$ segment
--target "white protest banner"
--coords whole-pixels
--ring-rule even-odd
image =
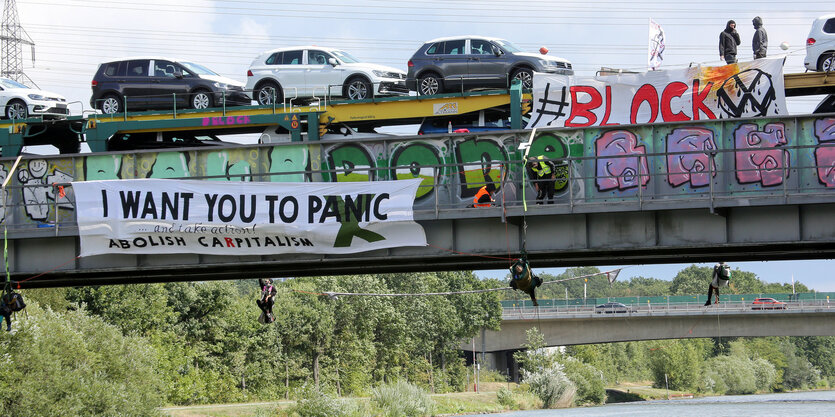
[[[102,254],[155,254],[188,253],[225,255],[258,255],[298,253],[341,254],[404,246],[426,246],[424,229],[413,220],[413,203],[421,179],[389,181],[338,183],[285,183],[215,182],[191,180],[137,179],[76,182],[72,183],[75,195],[82,256]]]
[[[787,115],[783,75],[783,57],[719,66],[701,66],[682,69],[602,75],[593,78],[575,77],[535,73],[533,81],[533,108],[531,120],[527,127],[572,127],[603,126],[749,117]]]

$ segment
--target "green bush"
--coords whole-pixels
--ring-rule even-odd
[[[124,336],[120,330],[97,317],[92,317],[81,311],[58,313],[42,309],[33,301],[26,307],[26,314],[18,314],[14,332],[0,334],[0,355],[4,360],[4,375],[0,384],[0,415],[11,417],[20,416],[32,417],[43,416],[151,416],[160,415],[156,408],[163,404],[162,389],[159,376],[155,370],[155,352],[143,338]]]
[[[385,416],[398,417],[406,417],[431,415],[433,407],[433,402],[427,393],[421,388],[402,380],[396,382],[382,385],[372,390],[372,400],[381,410]]]
[[[575,400],[578,405],[587,403],[596,404],[601,404],[605,401],[606,393],[602,373],[593,366],[582,362],[569,356],[565,356],[561,361],[563,366],[563,370],[569,380],[573,383],[576,388],[576,395]]]
[[[777,373],[775,366],[766,359],[758,358],[753,360],[752,360],[756,386],[758,391],[771,391],[776,381]]]
[[[304,387],[296,394],[299,398],[294,406],[289,408],[287,414],[300,417],[343,417],[351,415],[351,411],[347,404],[333,396],[317,390]]]
[[[518,404],[514,397],[513,392],[505,387],[501,387],[497,393],[497,402],[501,405],[506,409],[518,409]]]
[[[734,355],[730,356],[723,355],[715,357],[708,361],[707,368],[711,370],[719,378],[723,381],[727,393],[732,394],[750,394],[756,392],[757,387],[753,361],[748,358]]]
[[[573,402],[576,391],[575,387],[562,370],[562,366],[557,363],[548,368],[533,372],[524,372],[524,382],[530,386],[530,390],[543,402],[543,408],[553,408],[570,406]]]

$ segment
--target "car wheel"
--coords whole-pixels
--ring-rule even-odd
[[[441,77],[434,73],[428,73],[419,77],[418,82],[418,91],[419,95],[431,95],[438,94],[443,92],[442,82]]]
[[[21,100],[15,99],[17,100],[12,100],[7,103],[6,108],[5,114],[8,119],[24,119],[28,117],[28,109],[26,103]]]
[[[191,101],[191,107],[194,109],[205,109],[213,107],[213,98],[210,92],[206,91],[198,91],[193,94]]]
[[[825,72],[835,71],[835,54],[831,53],[827,53],[822,55],[819,59],[818,66],[818,71]]]
[[[512,74],[511,79],[517,79],[521,81],[523,89],[532,89],[533,84],[532,83],[533,74],[531,70],[527,68],[520,68],[515,70],[514,70]]]
[[[99,109],[105,114],[113,114],[121,112],[121,107],[122,103],[119,97],[115,95],[111,94],[104,97],[101,101],[99,105]]]
[[[283,96],[280,88],[275,82],[265,82],[255,90],[256,99],[259,105],[270,105],[283,102]]]
[[[363,78],[356,77],[349,80],[346,83],[343,88],[343,96],[351,100],[360,100],[373,98],[373,86],[370,82]]]

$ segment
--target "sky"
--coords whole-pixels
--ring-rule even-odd
[[[246,82],[246,71],[253,59],[262,52],[276,48],[311,44],[344,49],[364,61],[387,65],[405,70],[408,59],[424,42],[437,37],[473,34],[506,38],[531,53],[546,45],[551,54],[570,60],[578,76],[592,76],[602,67],[641,70],[647,69],[648,24],[650,17],[662,26],[666,35],[666,50],[661,68],[680,68],[695,63],[719,65],[718,38],[728,19],[735,19],[742,42],[738,57],[742,61],[752,59],[753,16],[760,16],[769,35],[769,56],[786,55],[784,73],[804,72],[805,41],[814,18],[833,12],[832,1],[740,0],[665,1],[661,0],[609,1],[420,0],[310,0],[305,2],[258,0],[141,0],[17,0],[20,23],[35,43],[34,64],[28,47],[24,49],[24,71],[41,88],[67,96],[73,114],[89,113],[90,83],[99,63],[126,56],[159,56],[200,63],[227,77]],[[769,282],[788,282],[794,277],[819,291],[835,291],[835,278],[828,275],[835,267],[832,260],[735,264]],[[633,266],[624,272],[629,275],[670,279],[686,265]],[[810,114],[822,96],[789,98],[787,104],[790,114]],[[790,48],[784,52],[778,46],[786,41]],[[494,271],[502,278],[505,271]]]

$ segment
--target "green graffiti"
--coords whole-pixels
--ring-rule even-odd
[[[355,236],[370,243],[378,241],[385,240],[385,237],[375,232],[363,229],[359,225],[359,219],[363,217],[364,211],[361,203],[357,209],[360,211],[354,216],[350,216],[349,222],[344,217],[340,217],[341,226],[335,239],[334,247],[350,247],[353,239]],[[345,203],[342,197],[336,195],[337,205],[337,213],[346,213],[345,207]],[[375,195],[371,194],[366,197],[373,201]]]
[[[176,152],[159,152],[155,161],[147,177],[148,178],[181,178],[190,176],[188,165],[189,157],[186,153]]]
[[[566,140],[560,137],[548,133],[536,137],[530,147],[529,156],[537,156],[542,155],[549,159],[556,160],[569,156],[569,149],[566,144]],[[555,160],[557,166],[555,171],[556,177],[555,186],[555,190],[559,191],[565,188],[568,183],[568,167]]]
[[[494,182],[499,187],[502,167],[500,162],[508,159],[503,147],[498,143],[489,139],[470,138],[456,144],[455,151],[458,162],[463,165],[458,174],[461,182],[461,198],[473,197],[479,188],[483,186],[485,182]]]
[[[84,160],[84,180],[87,181],[120,179],[121,175],[122,155],[95,155],[93,156],[87,156]]]
[[[365,149],[359,145],[351,144],[346,144],[332,149],[329,153],[327,157],[329,168],[336,171],[329,175],[332,182],[354,182],[375,181],[374,173],[371,169],[375,167],[372,159]]]
[[[270,163],[268,172],[271,174],[283,174],[281,175],[270,175],[270,182],[305,182],[306,178],[305,172],[308,168],[308,148],[304,145],[296,145],[292,146],[276,146],[271,149],[269,153],[269,159]]]
[[[431,193],[435,187],[436,178],[442,178],[444,168],[438,166],[443,164],[436,148],[428,144],[420,143],[413,143],[399,146],[393,153],[391,165],[391,177],[398,180],[405,179],[423,178],[419,187],[415,199],[419,199]]]
[[[229,163],[230,157],[227,151],[220,151],[216,152],[212,152],[207,155],[205,164],[206,176],[213,177],[206,179],[212,181],[251,181],[251,166],[245,161],[239,161],[231,165]]]

